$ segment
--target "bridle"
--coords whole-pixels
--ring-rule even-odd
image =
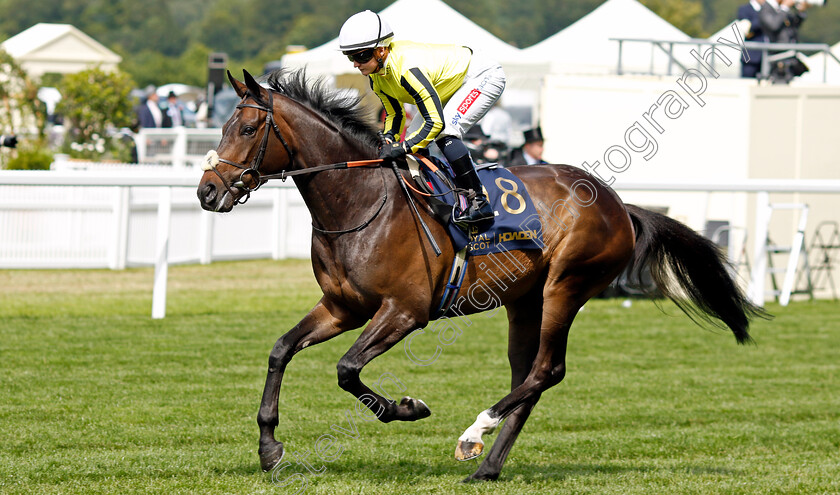
[[[289,158],[289,166],[294,163],[294,151],[289,147],[273,117],[273,96],[269,90],[268,95],[268,106],[253,104],[241,103],[237,105],[236,109],[253,108],[266,112],[264,131],[260,144],[259,151],[252,161],[250,166],[218,157],[218,161],[235,167],[242,170],[238,180],[231,185],[244,191],[245,195],[235,199],[234,205],[246,203],[250,197],[250,193],[257,190],[267,180],[273,178],[280,178],[284,180],[290,174],[283,172],[279,174],[261,175],[259,170],[266,152],[269,134],[269,126],[273,129],[274,133],[282,144]],[[212,169],[223,183],[229,195],[234,196],[231,186],[213,164],[205,164],[204,170]],[[251,188],[245,183],[245,179],[250,176],[254,181],[255,187]],[[251,95],[255,101],[259,101],[256,96]]]
[[[284,170],[278,173],[262,175],[259,170],[266,152],[270,126],[282,144],[289,158],[289,166],[294,165],[295,152],[289,147],[273,117],[273,99],[272,92],[268,91],[268,106],[253,104],[241,103],[237,105],[236,109],[252,108],[266,112],[264,131],[261,139],[259,151],[249,166],[244,164],[221,158],[214,150],[209,151],[202,165],[202,169],[206,171],[211,170],[218,176],[230,196],[235,197],[232,186],[242,190],[246,194],[234,200],[234,205],[245,204],[250,197],[250,193],[260,188],[262,184],[269,180],[278,178],[283,181],[292,176],[316,173],[323,171],[362,167],[374,167],[382,170],[383,159],[352,161],[336,163],[288,171]],[[383,209],[388,197],[387,189],[383,171],[383,197],[377,209],[369,219],[350,229],[338,230],[328,230],[317,227],[313,222],[312,226],[314,230],[326,234],[341,234],[359,231],[368,226],[378,215]],[[221,162],[242,170],[237,181],[229,184],[216,167],[217,162]],[[252,188],[245,183],[246,177],[251,177],[256,185]],[[256,96],[250,95],[257,102],[261,101]],[[219,203],[219,207],[224,204],[224,197]]]

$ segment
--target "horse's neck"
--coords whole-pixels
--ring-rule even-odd
[[[387,181],[383,185],[382,169],[355,168],[315,173],[311,175],[305,174],[294,177],[295,182],[316,224],[327,230],[341,230],[352,227],[362,222],[373,213],[381,201]],[[371,158],[369,150],[365,150],[363,145],[335,130],[332,125],[315,116],[308,115],[296,122],[289,122],[299,139],[298,148],[298,167],[308,168],[329,164]]]

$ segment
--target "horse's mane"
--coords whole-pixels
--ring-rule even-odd
[[[288,97],[306,106],[324,117],[352,137],[370,146],[378,146],[376,129],[364,109],[360,104],[362,97],[358,96],[353,97],[327,87],[325,80],[321,76],[312,80],[307,79],[305,69],[292,70],[288,69],[280,69],[268,74],[267,83],[271,89]]]

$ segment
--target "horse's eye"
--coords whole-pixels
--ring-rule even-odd
[[[250,136],[255,134],[256,130],[257,129],[251,126],[244,126],[242,130],[242,134]]]

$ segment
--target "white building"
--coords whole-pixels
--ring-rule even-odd
[[[114,70],[122,59],[121,57],[70,24],[39,23],[4,41],[0,46],[20,64],[30,77],[39,77],[46,73],[74,73],[97,66],[106,71]]]

